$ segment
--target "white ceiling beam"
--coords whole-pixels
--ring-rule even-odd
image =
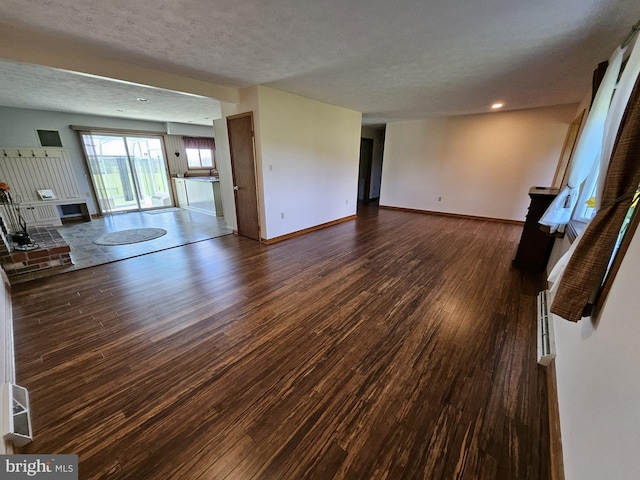
[[[204,96],[230,103],[240,103],[239,89],[167,72],[120,61],[106,56],[70,41],[31,31],[22,31],[10,25],[0,25],[0,58],[20,62],[41,65],[78,72],[171,90]]]

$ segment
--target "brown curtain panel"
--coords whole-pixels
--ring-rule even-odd
[[[215,152],[215,143],[214,139],[210,138],[200,137],[183,137],[183,140],[185,148],[210,149]]]
[[[600,287],[616,243],[617,237],[640,181],[640,77],[636,82],[621,122],[608,169],[600,209],[587,227],[573,255],[569,261],[560,282],[551,307],[551,312],[571,321],[579,321],[588,310],[594,294]]]

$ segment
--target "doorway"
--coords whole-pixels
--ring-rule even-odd
[[[358,200],[362,202],[368,202],[371,198],[371,182],[373,163],[373,152],[374,140],[367,138],[361,138],[359,169]]]
[[[88,132],[81,132],[82,143],[101,214],[108,214],[120,212],[137,211],[173,205],[169,184],[169,179],[163,147],[162,137]]]
[[[250,112],[243,114],[227,117],[227,122],[235,201],[238,234],[259,241],[260,237],[257,196],[257,189],[253,135],[253,116]]]

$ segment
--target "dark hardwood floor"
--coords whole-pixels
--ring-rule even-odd
[[[545,373],[535,362],[535,296],[542,285],[540,277],[510,268],[522,228],[500,223],[363,208],[357,221],[348,222],[268,247],[244,238],[228,236],[24,284],[13,288],[18,381],[30,390],[35,439],[22,453],[79,453],[81,479],[436,479],[547,479],[549,460]]]

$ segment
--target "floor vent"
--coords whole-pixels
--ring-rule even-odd
[[[4,430],[2,433],[4,439],[9,440],[17,447],[21,447],[32,441],[32,436],[31,419],[29,407],[29,398],[28,391],[23,387],[10,383],[6,383],[2,385],[2,395],[4,395],[4,407],[2,425]]]
[[[537,301],[537,314],[538,334],[537,341],[538,345],[537,352],[537,360],[539,364],[546,366],[556,357],[556,353],[554,333],[553,320],[552,316],[549,312],[548,295],[548,290],[543,290],[538,294]]]

